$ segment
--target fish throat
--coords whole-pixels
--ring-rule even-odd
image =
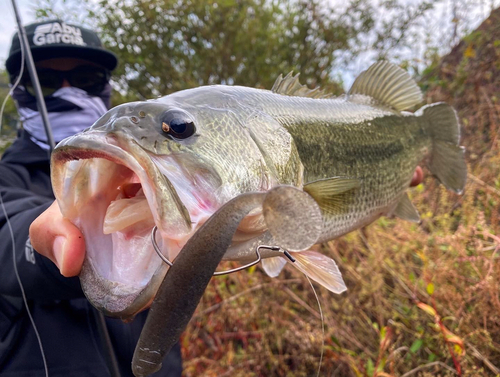
[[[60,185],[55,188],[62,213],[80,229],[85,239],[92,242],[86,242],[86,257],[80,277],[85,294],[93,304],[110,315],[128,317],[123,311],[137,305],[132,305],[154,280],[163,276],[167,269],[156,254],[150,240],[150,235],[155,223],[155,215],[150,208],[155,208],[154,191],[138,174],[144,174],[117,157],[100,151],[75,149],[60,152],[54,155],[53,174],[62,177]],[[162,249],[169,249],[163,238],[159,240]],[[139,304],[146,305],[150,298]]]

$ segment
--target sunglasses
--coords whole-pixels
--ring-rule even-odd
[[[97,95],[103,90],[110,77],[110,72],[105,69],[93,66],[79,66],[71,70],[62,71],[45,68],[37,68],[37,73],[44,97],[49,96],[62,87],[65,78],[70,85],[84,90],[91,95]],[[27,74],[23,76],[22,82],[28,92],[35,97],[35,91],[29,75]]]

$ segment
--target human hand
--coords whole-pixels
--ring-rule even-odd
[[[68,277],[79,275],[84,259],[85,253],[85,242],[82,234],[79,229],[66,218],[64,218],[56,200],[50,207],[32,222],[29,231],[31,243],[35,250],[55,263],[63,276]]]
[[[410,184],[410,187],[416,186],[420,184],[423,180],[423,171],[421,167],[419,166],[416,167],[416,168]]]

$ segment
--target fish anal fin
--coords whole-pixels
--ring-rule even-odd
[[[332,94],[326,93],[318,87],[314,89],[310,89],[305,85],[301,85],[299,81],[299,77],[300,73],[297,73],[294,77],[293,72],[290,72],[284,77],[281,75],[277,78],[271,90],[273,92],[277,94],[292,96],[306,97],[311,98],[330,98],[334,97]]]
[[[286,260],[282,257],[278,256],[278,257],[265,258],[261,260],[262,266],[262,267],[267,274],[268,275],[273,278],[278,276],[286,264]]]
[[[296,262],[292,262],[286,258],[287,261],[311,279],[315,281],[334,293],[339,294],[347,290],[347,288],[343,280],[342,275],[337,265],[334,260],[315,251],[308,250],[306,251],[293,253],[293,256]]]
[[[404,193],[402,198],[398,203],[393,213],[393,215],[402,219],[416,223],[420,223],[420,217],[418,212],[411,202],[407,194]]]
[[[358,179],[346,177],[333,177],[312,182],[305,185],[303,190],[313,197],[321,209],[323,213],[336,214],[343,213],[352,201],[354,190],[360,186],[360,180]]]
[[[407,110],[422,102],[423,98],[422,92],[415,82],[408,73],[398,66],[386,61],[379,61],[371,66],[357,77],[349,92],[348,97],[351,102],[357,102],[365,104],[370,102],[365,96],[372,98],[378,104],[384,107],[388,107],[398,111]]]

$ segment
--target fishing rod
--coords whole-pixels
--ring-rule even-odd
[[[25,30],[22,24],[16,2],[15,0],[11,0],[15,15],[21,47],[24,50],[25,60],[28,71],[35,93],[37,108],[41,116],[49,147],[49,156],[55,146],[55,144],[49,120],[48,114],[44,98],[39,81],[32,55]]]
[[[18,37],[21,49],[21,63],[18,77],[15,79],[9,92],[5,98],[0,109],[0,131],[1,129],[4,109],[8,99],[12,94],[14,89],[19,85],[23,74],[25,55],[31,80],[35,84],[37,107],[41,113],[49,145],[49,155],[55,145],[52,134],[48,117],[47,111],[44,100],[38,80],[30,48],[27,39],[26,34],[21,22],[17,6],[15,0],[11,0],[13,7],[18,28]],[[0,205],[6,220],[11,239],[12,247],[12,256],[14,273],[20,289],[22,300],[25,306],[27,314],[34,331],[40,350],[45,373],[45,377],[49,377],[48,366],[41,338],[37,327],[35,323],[29,307],[23,285],[17,268],[16,259],[15,238],[14,233],[3,199],[3,192],[0,196]]]

